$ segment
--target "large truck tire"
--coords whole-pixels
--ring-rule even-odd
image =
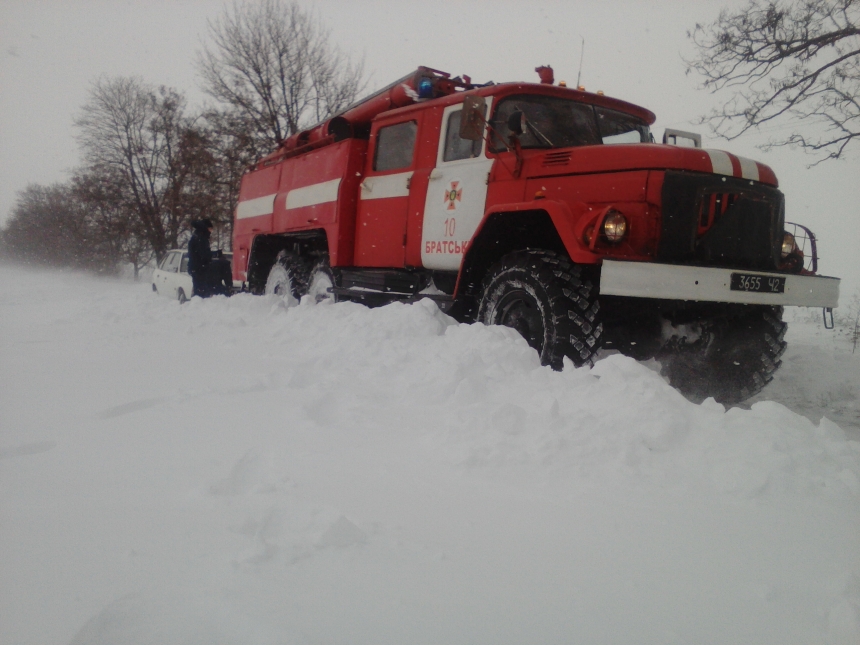
[[[784,339],[787,326],[782,320],[782,307],[757,307],[742,315],[701,322],[698,337],[690,341],[683,339],[668,344],[657,357],[662,366],[662,372],[672,385],[690,400],[698,403],[710,396],[720,403],[731,405],[739,403],[757,394],[771,381],[787,345]]]
[[[318,261],[309,274],[307,294],[315,304],[328,303],[336,302],[336,295],[330,291],[335,285],[335,278],[328,259]]]
[[[565,355],[577,366],[590,364],[601,344],[603,328],[599,320],[599,304],[597,300],[597,283],[589,278],[584,267],[572,263],[567,257],[554,251],[516,251],[505,256],[489,272],[483,284],[477,320],[489,325],[504,325],[517,330],[538,353],[542,364],[560,371]]]
[[[290,300],[291,298],[298,302],[307,291],[307,276],[304,264],[298,256],[288,253],[281,253],[270,270],[265,287],[265,294],[274,295]]]

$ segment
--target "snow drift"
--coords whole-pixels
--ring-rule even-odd
[[[275,298],[244,295],[178,304],[155,296],[143,285],[0,267],[2,433],[0,437],[0,578],[0,641],[14,643],[524,643],[857,643],[860,634],[860,445],[826,417],[815,423],[770,400],[728,410],[711,400],[694,406],[666,384],[655,370],[619,355],[608,355],[591,368],[544,369],[525,342],[509,329],[457,324],[429,301],[371,309],[349,303],[287,307]]]

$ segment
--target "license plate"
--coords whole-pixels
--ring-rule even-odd
[[[785,285],[785,278],[783,277],[758,275],[741,273],[731,273],[731,280],[730,289],[734,291],[743,291],[761,293],[784,293]]]

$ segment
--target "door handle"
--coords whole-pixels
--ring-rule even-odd
[[[433,180],[439,179],[441,178],[443,173],[442,172],[439,168],[433,168],[430,173],[428,178],[432,181]]]

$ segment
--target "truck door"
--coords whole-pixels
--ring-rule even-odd
[[[403,267],[405,262],[407,214],[411,182],[415,166],[415,151],[421,116],[413,114],[398,122],[386,121],[382,124],[374,124],[371,136],[368,165],[360,190],[356,227],[355,266],[376,267]]]
[[[462,103],[446,107],[443,113],[436,167],[431,173],[425,203],[422,233],[421,256],[423,266],[431,269],[455,271],[459,269],[466,246],[480,223],[484,213],[488,186],[488,179],[494,160],[486,157],[484,140],[473,141],[460,138],[459,133],[462,111]]]

